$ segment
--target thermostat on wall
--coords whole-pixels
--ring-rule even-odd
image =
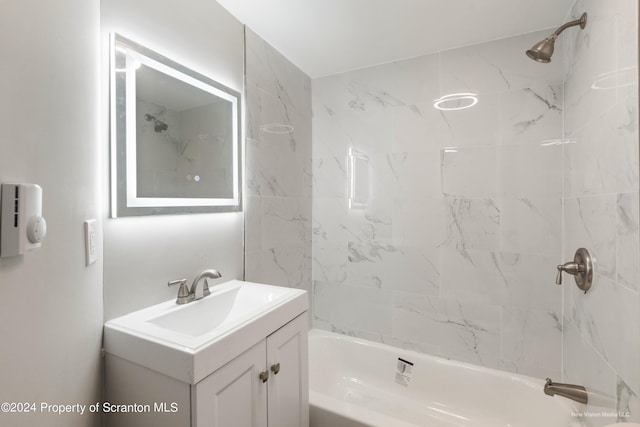
[[[26,252],[40,247],[42,241],[46,235],[46,222],[42,216],[42,190],[40,186],[33,184],[1,184],[0,223],[0,257],[18,256]]]

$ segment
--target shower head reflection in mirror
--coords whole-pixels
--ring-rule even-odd
[[[154,116],[150,114],[146,113],[144,117],[145,121],[153,121],[154,123],[154,131],[157,133],[163,133],[167,131],[168,127],[168,125],[164,122],[158,119]]]

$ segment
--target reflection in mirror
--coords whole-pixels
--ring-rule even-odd
[[[240,97],[239,93],[118,35],[113,35],[112,54],[112,98],[111,121],[112,145],[112,216],[233,211],[241,211],[240,176]]]

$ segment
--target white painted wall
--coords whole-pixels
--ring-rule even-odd
[[[182,278],[192,279],[204,268],[215,268],[222,272],[224,280],[243,277],[243,213],[212,214],[104,219],[104,246],[105,256],[104,277],[105,320],[137,309],[175,297],[178,290],[167,288],[166,283],[170,280]],[[243,73],[243,26],[213,0],[187,0],[178,2],[165,0],[102,0],[101,5],[101,18],[103,59],[102,70],[106,74],[108,67],[108,33],[116,32],[234,89],[242,93]],[[105,172],[104,205],[104,218],[108,215],[108,190]],[[108,157],[108,137],[105,133],[103,148],[106,163]],[[103,93],[107,94],[107,87],[103,86]]]
[[[43,189],[43,213],[48,222],[48,236],[41,249],[23,256],[0,260],[0,402],[32,402],[37,404],[37,412],[28,414],[0,413],[0,426],[99,426],[100,420],[98,414],[58,415],[40,411],[40,402],[64,404],[92,404],[100,399],[100,353],[102,326],[102,253],[97,263],[86,268],[84,259],[83,220],[100,217],[102,211],[100,195],[102,182],[99,142],[99,57],[96,48],[99,42],[99,0],[66,0],[62,2],[45,2],[33,0],[3,0],[0,5],[0,130],[0,182],[17,181],[39,183]]]

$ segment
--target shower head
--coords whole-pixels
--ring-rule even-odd
[[[566,23],[560,27],[552,34],[542,41],[537,43],[530,49],[526,51],[528,57],[536,61],[543,63],[549,63],[553,54],[555,41],[560,34],[566,29],[573,26],[579,25],[581,29],[585,28],[587,21],[587,13],[583,13],[580,19]]]
[[[144,117],[146,121],[154,121],[154,131],[157,133],[163,133],[167,131],[168,127],[167,123],[164,122],[159,120],[155,117],[154,116],[146,113]]]
[[[165,123],[158,120],[157,120],[154,127],[154,131],[157,133],[163,133],[167,131],[168,127],[169,126]]]
[[[548,37],[543,40],[537,43],[530,49],[526,51],[527,56],[532,59],[539,62],[544,63],[548,63],[551,61],[551,57],[554,51],[555,37]]]

